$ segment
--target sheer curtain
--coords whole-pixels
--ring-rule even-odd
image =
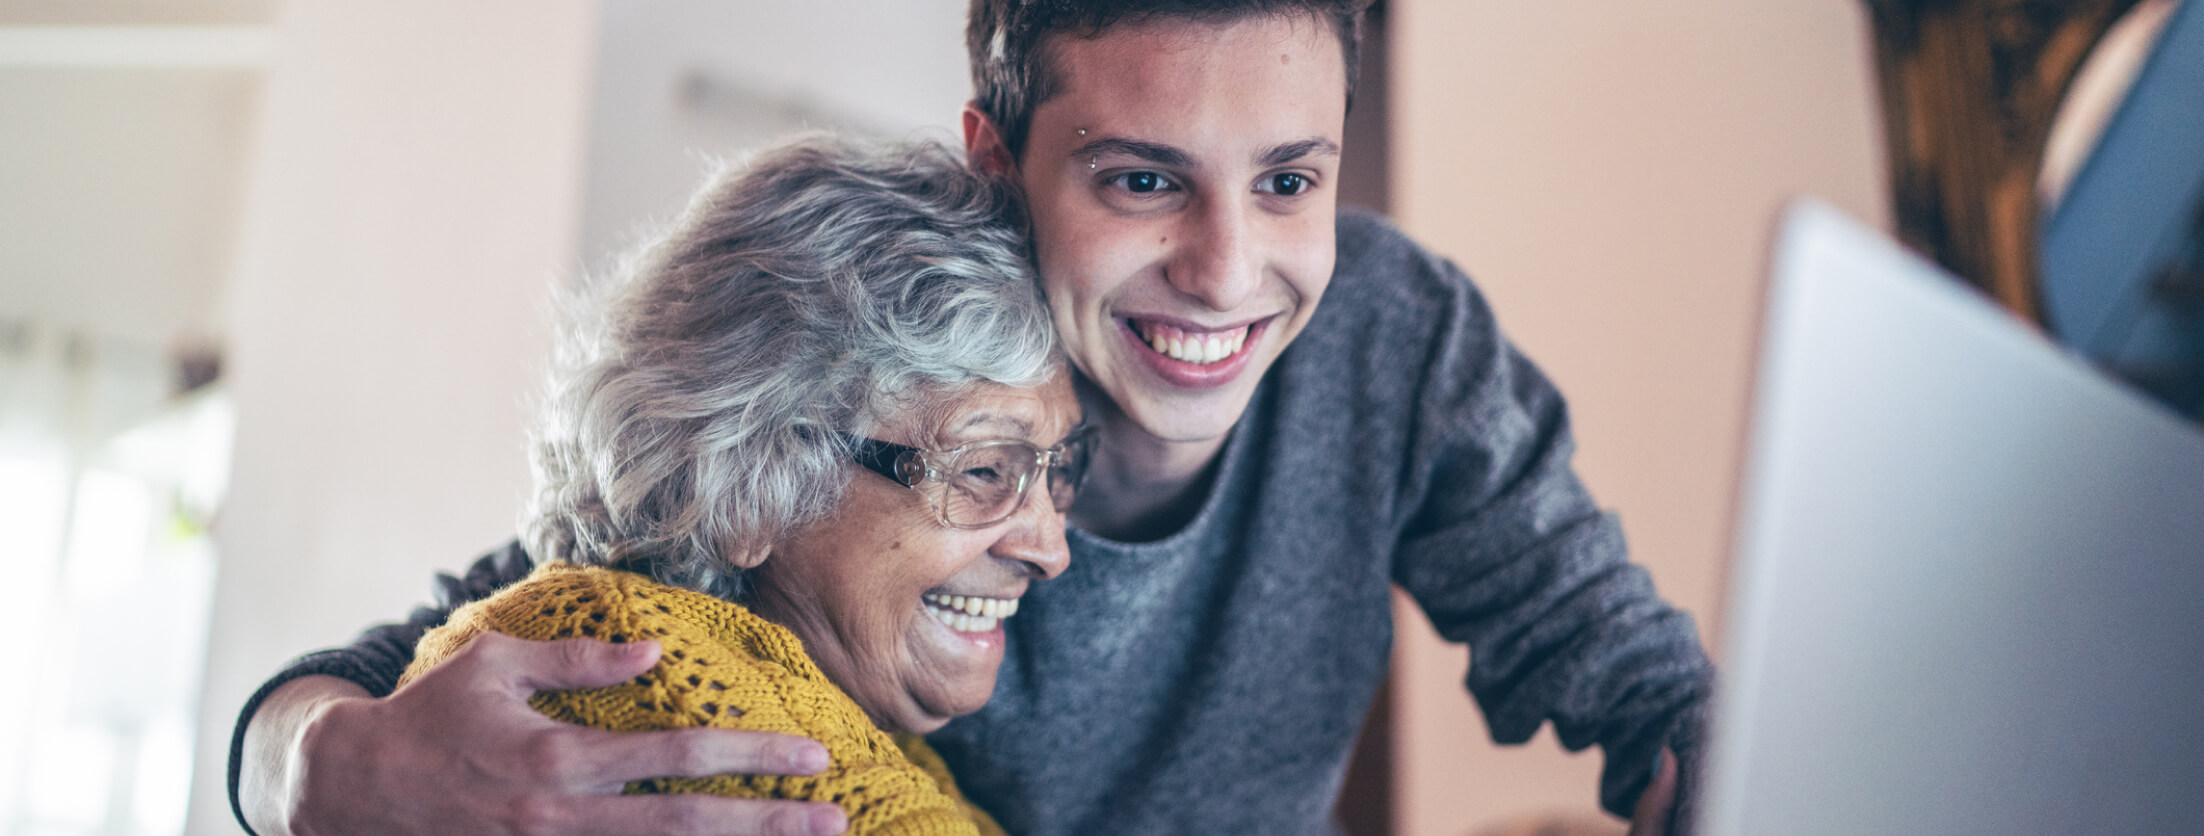
[[[193,729],[216,560],[207,532],[225,487],[233,418],[210,352],[164,348],[26,323],[0,321],[0,565],[7,573],[8,602],[0,610],[0,667],[14,684],[0,692],[0,832],[23,834],[175,834],[181,832],[189,790]]]

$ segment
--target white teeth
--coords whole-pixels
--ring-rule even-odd
[[[992,617],[976,616],[959,613],[952,613],[929,607],[925,609],[930,616],[959,632],[982,633],[995,629],[1001,619]]]
[[[1181,361],[1202,365],[1211,364],[1235,355],[1243,349],[1251,329],[1244,327],[1228,333],[1189,336],[1173,326],[1147,325],[1145,342],[1157,352]]]
[[[930,605],[924,608],[929,615],[953,629],[963,632],[985,632],[993,630],[1001,620],[1014,615],[1018,609],[1018,599],[990,598],[975,596],[958,596],[929,593],[921,597]]]

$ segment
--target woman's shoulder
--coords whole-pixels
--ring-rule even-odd
[[[560,700],[573,715],[557,718],[613,730],[707,726],[757,728],[787,714],[818,717],[821,729],[769,728],[790,733],[827,730],[851,735],[874,730],[858,708],[827,681],[794,634],[735,603],[617,569],[546,562],[524,580],[454,613],[448,624],[423,639],[415,662],[434,664],[485,631],[536,641],[582,638],[618,643],[653,641],[661,645],[660,661],[648,672],[622,685],[574,692]],[[833,717],[854,714],[852,723],[836,724]]]
[[[913,766],[934,780],[941,790],[971,821],[980,836],[1007,836],[1006,831],[983,809],[968,799],[957,785],[944,759],[927,744],[921,736],[913,734],[894,734],[893,740]]]
[[[587,638],[617,643],[655,639],[659,636],[710,630],[710,626],[734,616],[749,616],[735,605],[659,583],[641,575],[613,569],[545,561],[523,579],[453,611],[444,624],[424,635],[402,682],[410,680],[453,655],[479,635],[492,632],[535,641]]]
[[[803,657],[800,642],[788,631],[754,615],[740,605],[705,594],[665,584],[644,575],[618,569],[546,561],[523,580],[455,612],[452,621],[479,621],[503,633],[533,640],[590,638],[617,643],[646,640],[678,633],[699,633],[728,640],[764,658],[792,660]]]
[[[876,727],[852,699],[825,678],[792,632],[753,614],[741,605],[616,569],[547,562],[522,582],[455,612],[448,624],[424,637],[415,663],[446,656],[483,631],[536,640],[592,638],[610,642],[655,641],[662,647],[659,661],[642,675],[609,687],[537,693],[529,704],[552,719],[616,731],[713,727],[775,732],[812,738],[827,746],[832,766],[818,776],[715,776],[703,778],[658,778],[632,783],[631,792],[701,792],[736,797],[835,800],[851,815],[852,833],[970,834],[973,824],[945,787],[954,787],[910,759],[892,736]]]

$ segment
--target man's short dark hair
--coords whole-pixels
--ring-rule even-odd
[[[1021,157],[1033,112],[1060,91],[1063,82],[1043,49],[1051,36],[1063,34],[1094,38],[1116,25],[1174,18],[1212,24],[1263,17],[1307,17],[1328,24],[1340,40],[1346,75],[1344,92],[1350,105],[1359,75],[1358,64],[1363,14],[1372,0],[972,0],[968,14],[967,45],[978,106],[994,123],[1012,157]]]

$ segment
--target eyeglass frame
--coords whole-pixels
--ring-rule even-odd
[[[1043,449],[1023,440],[1002,438],[973,440],[947,450],[932,450],[845,433],[838,434],[852,449],[852,460],[864,468],[924,495],[938,523],[949,528],[963,530],[983,529],[1002,523],[1021,512],[1036,485],[1052,481],[1050,473],[1064,462],[1064,454],[1076,445],[1091,444],[1095,434],[1093,425],[1081,425],[1053,446]],[[942,467],[967,452],[986,446],[1022,446],[1035,453],[1035,469],[1025,475],[1026,482],[1014,488],[1019,498],[1002,516],[984,523],[960,524],[949,520],[946,504],[921,486],[930,482],[945,481]],[[1086,475],[1087,467],[1081,467],[1068,486],[1074,499]],[[1059,513],[1068,513],[1069,507],[1057,507]],[[1042,479],[1031,479],[1036,472]]]

